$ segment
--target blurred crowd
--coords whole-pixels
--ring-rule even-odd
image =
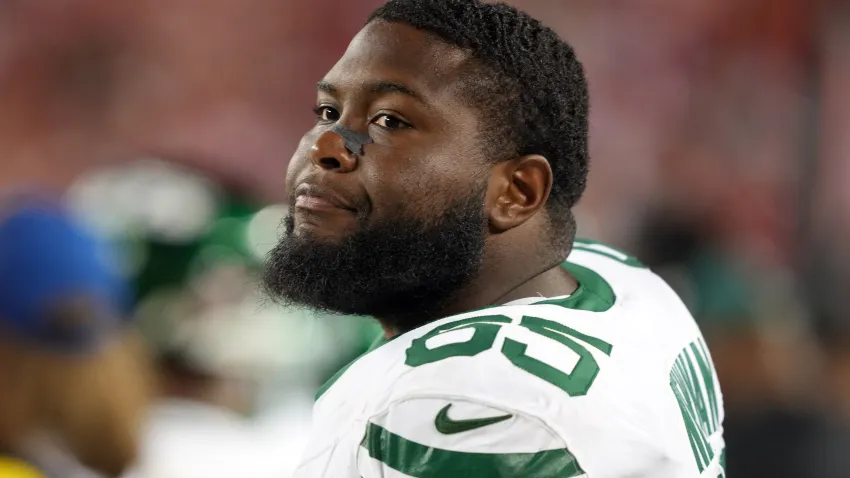
[[[134,477],[285,476],[299,453],[299,437],[308,426],[312,392],[340,366],[367,348],[380,329],[366,318],[322,317],[304,310],[282,310],[262,300],[256,281],[261,259],[274,243],[285,205],[284,174],[289,157],[312,119],[314,84],[333,64],[379,0],[334,1],[196,0],[114,2],[107,0],[6,0],[0,10],[0,190],[38,190],[53,193],[90,228],[120,246],[119,267],[135,293],[129,312],[148,347],[159,394],[142,427],[142,451],[129,473]],[[837,3],[790,0],[515,0],[510,2],[543,19],[574,46],[588,73],[591,93],[591,180],[577,213],[580,234],[630,251],[665,277],[687,302],[709,340],[727,404],[728,476],[836,477],[850,474],[850,457],[843,451],[850,443],[850,322],[841,303],[850,272],[850,162],[850,140],[845,133],[850,116],[850,10]]]

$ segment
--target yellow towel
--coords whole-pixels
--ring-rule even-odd
[[[36,469],[24,461],[18,459],[6,457],[0,457],[0,478],[45,478],[45,476]]]

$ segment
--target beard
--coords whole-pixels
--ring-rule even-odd
[[[276,302],[286,306],[306,306],[318,311],[376,317],[386,327],[405,332],[440,318],[440,313],[478,273],[483,260],[487,221],[483,206],[486,188],[481,188],[467,198],[454,202],[439,216],[429,219],[406,215],[366,225],[362,223],[355,232],[335,244],[305,234],[294,236],[294,218],[291,211],[284,221],[285,234],[269,255],[263,280],[267,294]]]

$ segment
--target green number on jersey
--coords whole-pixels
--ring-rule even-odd
[[[701,474],[715,457],[715,452],[708,439],[720,428],[720,414],[717,396],[717,387],[711,362],[704,342],[700,338],[683,349],[675,361],[670,372],[670,386],[678,403],[698,470]],[[725,466],[725,456],[721,456],[721,463]]]
[[[609,356],[613,346],[599,339],[587,336],[559,323],[539,318],[525,316],[519,325],[524,327],[531,331],[554,340],[566,346],[579,355],[580,359],[569,374],[526,354],[527,345],[509,338],[505,339],[501,352],[516,366],[562,389],[570,396],[582,396],[586,394],[599,372],[599,367],[596,360],[586,347],[575,341],[570,336],[580,338]]]
[[[560,388],[571,396],[581,396],[586,394],[600,370],[597,361],[585,346],[573,339],[577,338],[610,356],[612,345],[595,337],[590,337],[562,324],[541,318],[524,316],[519,325],[530,331],[556,341],[566,346],[579,355],[579,360],[571,372],[565,372],[526,354],[527,344],[506,337],[501,351],[515,366]],[[413,340],[406,352],[406,364],[413,367],[435,362],[451,357],[466,356],[474,356],[493,347],[498,333],[502,326],[511,322],[510,318],[499,315],[493,315],[463,319],[441,325],[423,336]],[[448,344],[428,349],[426,341],[445,332],[473,328],[473,335],[465,342]]]
[[[413,367],[435,362],[451,357],[462,356],[474,356],[492,347],[499,330],[504,323],[510,323],[512,319],[499,315],[474,317],[451,322],[437,327],[421,337],[414,339],[406,352],[406,364]],[[454,343],[428,349],[426,345],[427,340],[442,333],[461,329],[473,329],[473,335],[467,342]]]

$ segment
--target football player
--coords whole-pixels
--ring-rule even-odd
[[[723,477],[724,455],[722,398],[708,349],[692,316],[671,288],[634,258],[602,244],[576,240],[572,209],[584,191],[588,172],[588,91],[584,72],[571,47],[542,23],[507,5],[468,0],[391,0],[373,13],[336,65],[318,83],[314,126],[304,136],[289,165],[287,182],[291,203],[283,237],[270,256],[264,283],[277,300],[338,312],[374,316],[383,324],[387,337],[323,386],[314,411],[315,429],[296,476],[305,478],[490,477]]]

